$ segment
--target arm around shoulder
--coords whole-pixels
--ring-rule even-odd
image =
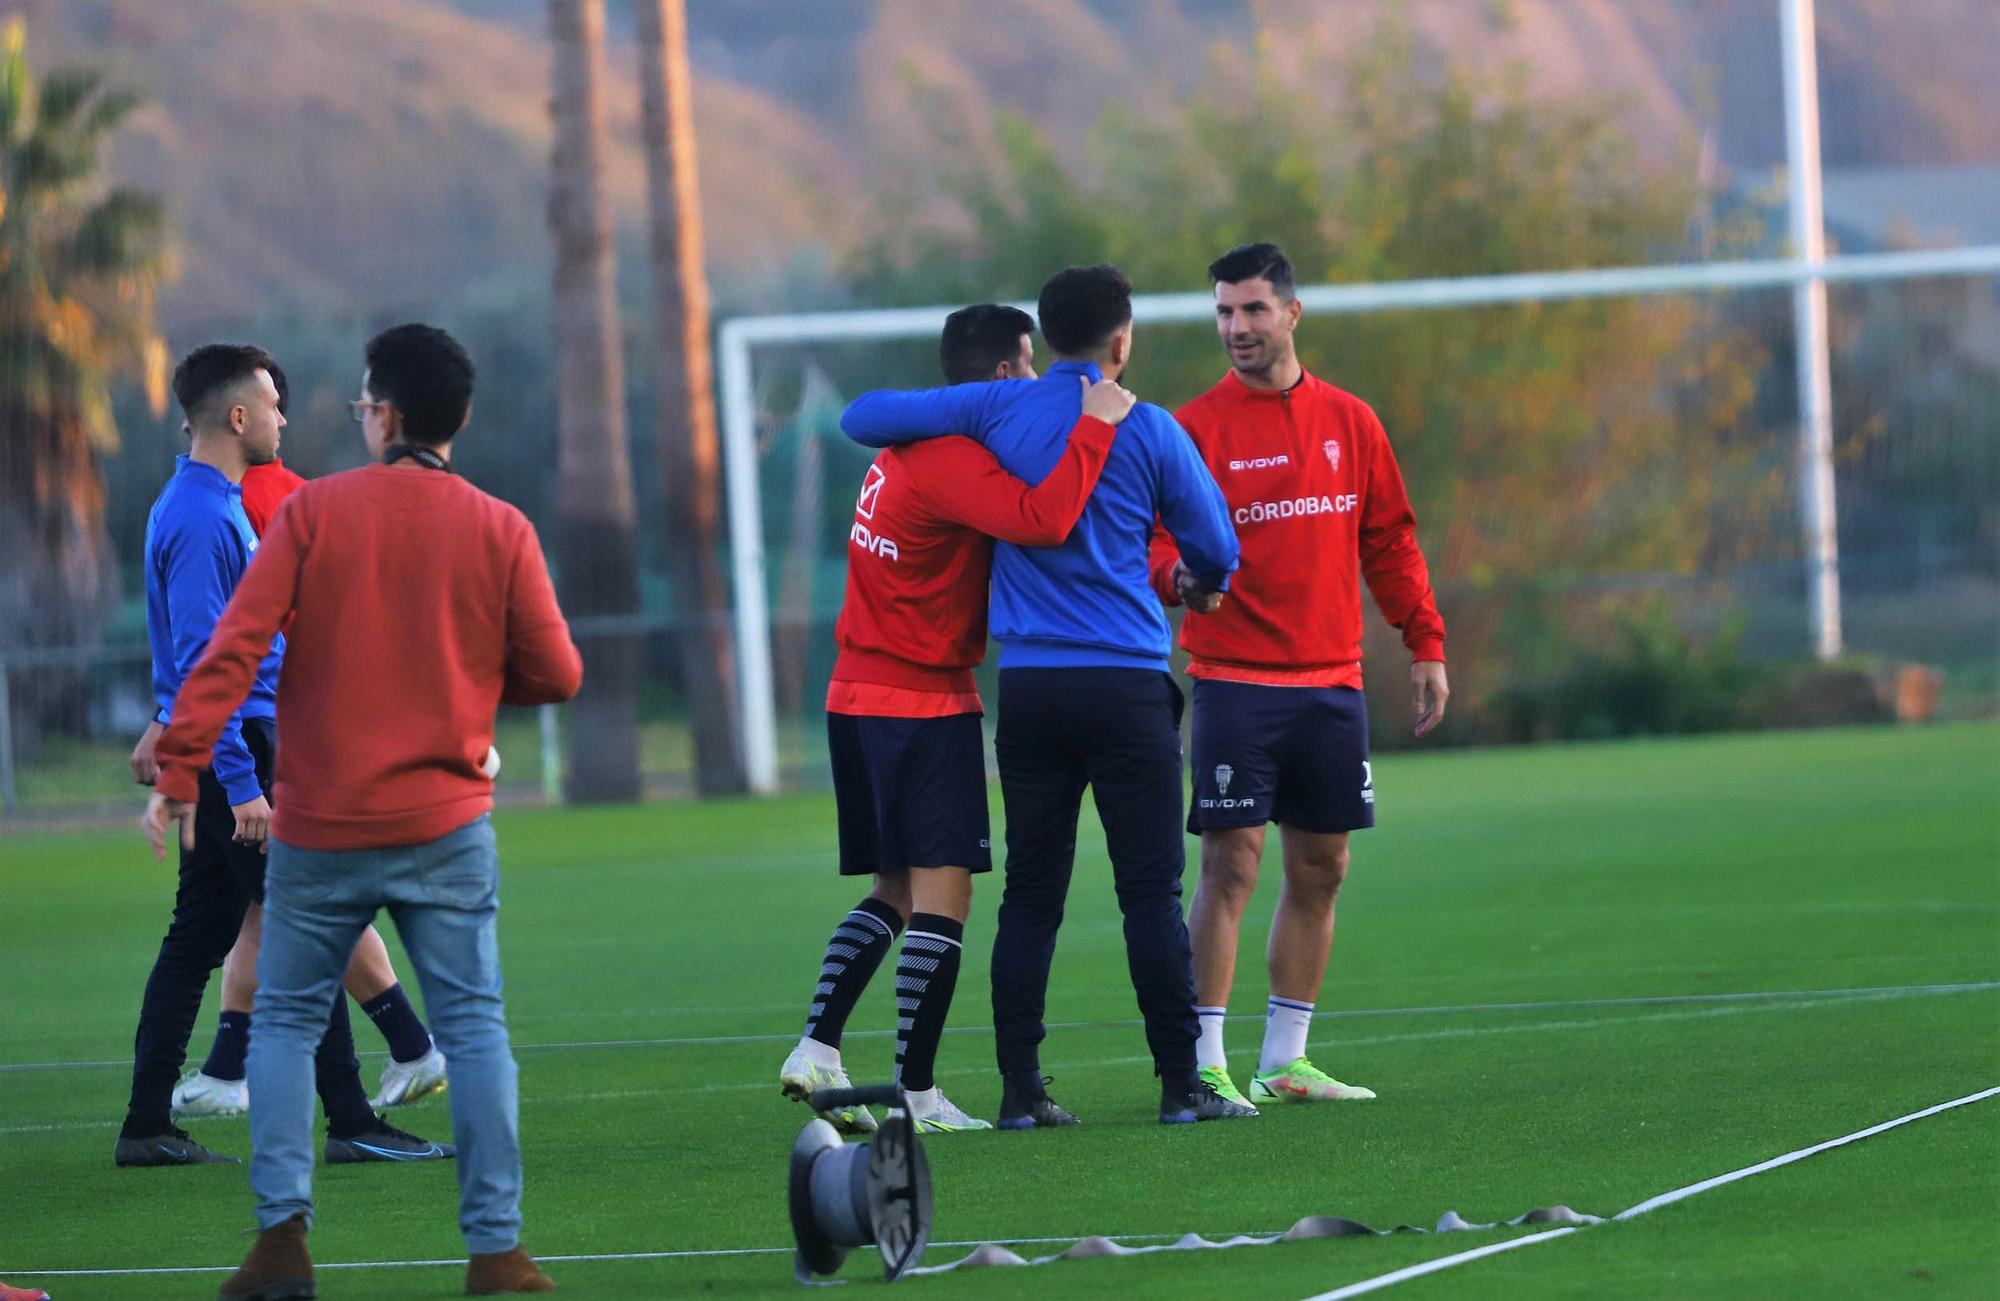
[[[979,439],[983,434],[984,415],[994,390],[1006,380],[921,390],[879,390],[863,394],[848,405],[841,418],[841,430],[852,440],[866,447],[881,448],[956,433]]]
[[[989,451],[968,439],[954,437],[932,441],[903,453],[917,470],[917,488],[939,514],[998,539],[1024,546],[1051,547],[1061,545],[1073,530],[1100,477],[1117,431],[1114,425],[1086,414],[1073,427],[1063,457],[1040,484],[1031,486],[1007,472]]]

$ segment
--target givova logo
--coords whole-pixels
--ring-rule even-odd
[[[1234,775],[1234,769],[1230,764],[1217,764],[1213,772],[1218,798],[1199,798],[1196,803],[1200,809],[1234,810],[1249,810],[1257,807],[1254,797],[1229,798],[1228,794]]]
[[[873,519],[881,491],[886,479],[885,473],[878,464],[871,464],[865,478],[856,506],[857,515],[863,519]]]
[[[870,554],[895,562],[900,560],[898,544],[892,539],[875,532],[861,521],[873,519],[887,474],[876,464],[870,466],[856,504],[856,518],[850,530],[850,541]]]
[[[1362,760],[1363,775],[1361,794],[1363,802],[1373,805],[1375,798],[1372,775],[1372,762],[1368,760]]]

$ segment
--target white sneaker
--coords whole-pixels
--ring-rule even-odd
[[[990,1122],[970,1116],[934,1087],[923,1096],[913,1093],[907,1095],[911,1100],[913,1125],[918,1132],[927,1133],[991,1130],[993,1126]]]
[[[177,1120],[237,1117],[247,1113],[249,1106],[247,1079],[225,1080],[197,1072],[182,1079],[174,1089],[171,1100],[172,1116]]]
[[[782,1094],[796,1101],[808,1102],[814,1092],[823,1088],[851,1088],[851,1082],[843,1068],[815,1063],[802,1048],[795,1048],[781,1067],[780,1081]],[[879,1128],[878,1123],[866,1107],[857,1106],[824,1111],[817,1113],[844,1135],[872,1134]]]
[[[425,1056],[409,1063],[391,1062],[384,1068],[377,1097],[370,1100],[370,1106],[376,1109],[406,1105],[446,1089],[448,1085],[447,1064],[444,1056],[434,1045]]]

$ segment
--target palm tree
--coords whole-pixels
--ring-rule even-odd
[[[708,288],[703,263],[703,244],[684,0],[637,0],[636,13],[648,186],[659,395],[656,441],[666,480],[667,550],[676,600],[682,612],[677,653],[693,732],[697,790],[704,795],[735,793],[746,788],[736,741],[733,659],[727,597],[717,552],[719,455],[712,381]]]
[[[38,82],[28,66],[23,20],[14,18],[0,35],[0,557],[0,649],[95,642],[117,579],[105,525],[100,460],[119,446],[112,408],[112,385],[124,377],[140,380],[156,416],[165,411],[169,354],[154,322],[155,286],[170,270],[165,212],[157,198],[127,189],[103,187],[98,179],[100,146],[139,102],[87,68],[54,68]],[[27,694],[48,705],[64,692],[64,682],[44,680]]]
[[[554,130],[549,218],[554,247],[554,320],[559,438],[559,575],[565,607],[574,616],[629,615],[637,610],[636,513],[627,439],[623,367],[610,224],[603,183],[607,150],[603,0],[548,0],[553,53],[551,108]],[[637,635],[629,632],[578,637],[589,667],[583,688],[570,707],[570,795],[583,802],[633,801],[641,794],[636,711],[641,646]]]

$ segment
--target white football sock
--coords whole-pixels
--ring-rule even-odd
[[[927,1090],[906,1091],[911,1117],[917,1119],[927,1116],[937,1109],[940,1099],[939,1091],[935,1085]]]
[[[1258,1073],[1272,1072],[1304,1056],[1308,1032],[1314,1005],[1274,997],[1269,998],[1266,1030]]]
[[[842,1068],[840,1049],[825,1044],[806,1035],[799,1042],[797,1051],[814,1065],[829,1070],[838,1070]]]
[[[1224,1027],[1226,1007],[1196,1006],[1200,1029],[1197,1045],[1197,1067],[1221,1067],[1226,1069],[1226,1058],[1224,1046]]]

